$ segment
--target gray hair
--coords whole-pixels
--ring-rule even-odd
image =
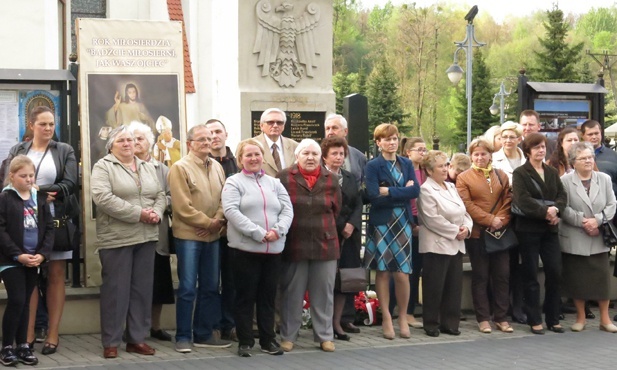
[[[195,134],[195,131],[203,129],[209,130],[206,124],[198,124],[190,128],[187,134],[187,141],[188,141],[192,140]]]
[[[568,161],[569,163],[573,168],[575,160],[579,153],[584,151],[585,150],[589,150],[594,158],[595,158],[595,151],[591,143],[587,142],[579,142],[572,144],[568,151]]]
[[[320,146],[315,140],[311,139],[303,139],[298,145],[295,150],[294,153],[295,157],[296,157],[305,149],[311,146],[315,146],[317,149],[319,153],[319,157],[321,158],[321,148]]]
[[[265,117],[269,114],[275,112],[280,114],[283,116],[283,120],[285,123],[287,119],[284,111],[278,108],[267,108],[262,114],[260,118],[260,123],[265,123]]]
[[[348,124],[347,121],[344,116],[343,116],[339,114],[331,114],[325,119],[324,123],[324,127],[325,127],[328,121],[337,119],[339,122],[342,128],[346,129],[348,128]]]
[[[128,126],[129,131],[133,132],[133,136],[137,132],[143,133],[145,137],[149,144],[149,151],[153,151],[152,150],[155,144],[155,139],[151,129],[149,126],[138,121],[132,121]]]
[[[121,125],[115,128],[109,133],[107,142],[105,146],[107,153],[110,153],[113,145],[117,136],[125,132],[130,134],[131,138],[135,139],[134,138],[133,132],[129,130],[128,126],[124,125]]]

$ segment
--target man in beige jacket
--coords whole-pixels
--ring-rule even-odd
[[[178,260],[178,271],[179,283],[176,306],[176,351],[186,353],[191,351],[191,339],[195,347],[224,348],[231,346],[231,342],[220,339],[213,331],[218,328],[221,315],[221,308],[219,290],[219,238],[226,224],[221,204],[221,194],[225,176],[222,166],[217,162],[209,157],[212,134],[205,125],[199,124],[190,129],[187,135],[189,154],[174,164],[170,169],[169,176],[172,204],[172,227]]]

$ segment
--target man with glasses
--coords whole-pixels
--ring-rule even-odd
[[[191,339],[195,347],[224,348],[231,346],[231,341],[221,340],[217,334],[221,317],[221,304],[219,292],[220,259],[219,252],[219,240],[221,232],[226,224],[221,203],[221,193],[226,178],[223,168],[218,162],[210,158],[212,135],[206,125],[200,124],[191,128],[187,135],[188,155],[173,164],[168,175],[170,185],[173,220],[172,226],[178,261],[177,269],[179,280],[176,307],[176,351],[183,353],[191,352]]]
[[[264,146],[264,164],[263,168],[267,175],[274,177],[279,171],[292,165],[295,159],[294,152],[298,144],[296,141],[286,138],[282,136],[286,121],[286,116],[285,112],[277,108],[268,108],[262,114],[260,120],[260,128],[262,133],[254,138]]]

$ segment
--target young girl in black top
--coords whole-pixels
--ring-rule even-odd
[[[6,366],[13,366],[20,362],[29,365],[36,365],[39,361],[33,354],[27,342],[27,332],[29,309],[29,300],[36,283],[38,267],[45,261],[53,246],[54,234],[53,220],[46,200],[47,194],[37,191],[35,185],[35,168],[33,162],[26,155],[17,155],[10,163],[9,174],[5,182],[5,187],[0,195],[0,276],[4,282],[8,298],[2,324],[2,348],[0,352],[0,363]],[[12,347],[15,341],[18,347]]]

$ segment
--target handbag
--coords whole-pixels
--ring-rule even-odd
[[[55,238],[54,242],[53,251],[74,251],[74,245],[75,235],[77,231],[77,227],[72,221],[73,218],[81,213],[81,208],[75,195],[69,193],[68,187],[64,184],[59,183],[58,185],[63,196],[63,203],[62,207],[56,207],[56,215],[54,219]]]
[[[605,245],[609,247],[617,246],[617,229],[612,222],[606,219],[604,211],[602,211],[603,219],[602,223],[600,226],[602,233],[603,240]]]
[[[486,252],[489,254],[508,250],[518,245],[518,240],[513,230],[509,226],[505,226],[500,229],[491,232],[487,227],[484,231],[483,238]],[[499,181],[502,186],[503,190],[499,197],[489,212],[492,214],[500,200],[508,189],[504,188],[499,173],[495,169],[495,173]]]
[[[342,293],[355,293],[366,290],[368,284],[367,271],[364,267],[344,268],[338,267],[338,260],[337,263],[337,270],[335,282],[335,288]],[[344,243],[344,241],[342,241],[341,248]]]
[[[532,202],[533,201],[538,204],[541,205],[548,207],[554,206],[554,201],[550,200],[545,200],[543,194],[543,193],[538,183],[532,178],[531,179],[536,188],[540,193],[542,197],[542,199],[538,199],[532,198]],[[516,205],[515,204],[511,204],[511,213],[518,216],[526,216],[524,212]]]

